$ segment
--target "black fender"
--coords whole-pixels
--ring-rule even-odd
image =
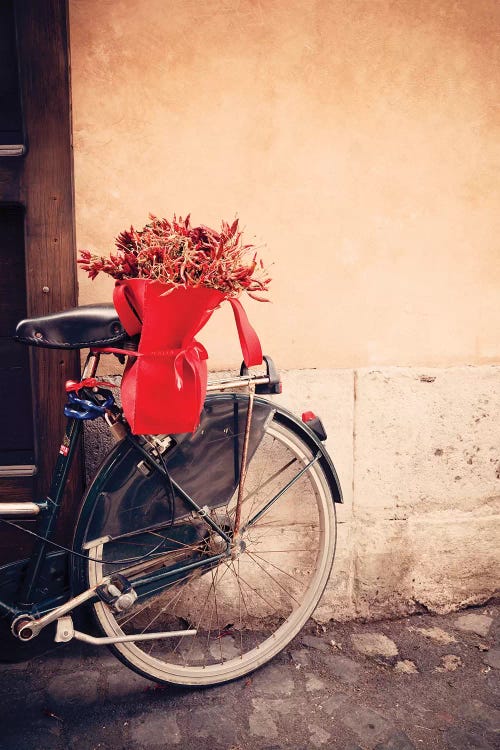
[[[276,409],[275,418],[278,422],[286,426],[292,430],[306,442],[312,451],[321,452],[321,458],[319,462],[324,471],[331,486],[334,502],[339,503],[343,503],[343,497],[339,479],[333,462],[322,443],[311,429],[301,420],[292,413],[280,406],[275,405]]]
[[[141,472],[138,465],[144,462],[140,454],[130,441],[122,439],[106,456],[84,496],[76,528],[73,549],[80,553],[87,539],[98,539],[104,535],[119,536],[128,533],[141,533],[145,529],[163,526],[172,520],[174,512],[176,523],[193,510],[181,497],[172,504],[165,480],[152,469]],[[171,477],[202,507],[219,504],[232,496],[238,484],[242,442],[248,402],[248,394],[218,393],[208,395],[200,420],[200,427],[193,433],[172,436],[173,448],[164,456]],[[314,454],[320,453],[319,462],[330,485],[334,502],[342,503],[341,488],[335,468],[325,448],[311,429],[293,414],[277,404],[256,396],[254,402],[252,423],[248,451],[249,461],[258,446],[270,417],[285,426],[302,439]],[[85,586],[82,559],[72,555],[72,586],[80,589]]]

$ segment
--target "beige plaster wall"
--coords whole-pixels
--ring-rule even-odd
[[[498,228],[500,46],[494,42],[500,26],[500,4],[495,0],[244,0],[234,2],[186,0],[70,0],[77,237],[79,247],[108,252],[117,232],[132,222],[142,226],[150,210],[160,215],[191,212],[194,222],[213,223],[238,215],[272,267],[272,306],[249,302],[248,309],[266,347],[282,367],[354,367],[372,365],[439,365],[498,362],[500,312],[497,297],[500,274]],[[215,367],[235,363],[239,358],[235,334],[228,311],[219,312],[203,336]],[[81,303],[110,298],[111,282],[91,282],[80,276]]]

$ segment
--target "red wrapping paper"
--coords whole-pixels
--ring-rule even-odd
[[[207,375],[207,351],[194,337],[226,298],[232,305],[244,360],[248,367],[262,363],[262,353],[259,340],[240,302],[233,298],[228,298],[220,291],[204,287],[171,287],[161,282],[144,279],[116,281],[113,297],[114,304],[124,328],[130,336],[141,334],[137,355],[129,356],[122,380],[121,391],[124,414],[134,434],[158,434],[191,432],[197,428],[206,393]]]

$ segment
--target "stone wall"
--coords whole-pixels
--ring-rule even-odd
[[[283,373],[283,394],[274,399],[297,414],[311,409],[321,416],[328,433],[327,447],[339,472],[345,503],[338,507],[338,547],[331,580],[316,615],[320,620],[360,618],[376,619],[425,609],[442,612],[485,601],[495,593],[500,577],[499,529],[500,509],[500,366],[446,368],[401,368],[342,370],[294,370]],[[87,454],[94,466],[105,447],[106,437],[93,426],[87,431]]]
[[[496,591],[500,577],[499,527],[500,505],[500,367],[461,367],[453,368],[404,368],[290,371],[284,375],[284,393],[279,399],[293,411],[316,410],[323,418],[329,436],[327,446],[338,469],[346,502],[338,511],[339,528],[338,549],[331,582],[318,614],[322,618],[377,618],[426,609],[441,612],[487,600]]]

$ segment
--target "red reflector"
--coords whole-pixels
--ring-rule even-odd
[[[313,420],[317,418],[317,416],[311,411],[307,411],[302,414],[302,421],[306,423]]]

